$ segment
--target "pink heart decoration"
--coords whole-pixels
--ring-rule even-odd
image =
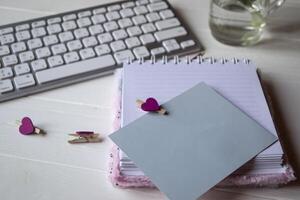
[[[141,106],[141,109],[145,111],[156,111],[160,110],[160,107],[157,101],[155,100],[157,99],[152,98],[148,98],[145,103],[144,102]]]
[[[21,122],[21,125],[19,127],[19,132],[24,135],[26,135],[33,134],[35,129],[34,124],[33,126],[32,120],[28,117],[24,117]]]

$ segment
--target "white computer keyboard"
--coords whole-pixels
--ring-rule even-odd
[[[204,51],[202,47],[168,2],[163,0],[141,0],[137,1],[125,1],[102,5],[40,18],[6,25],[0,27],[0,102],[16,98],[101,76],[111,73],[125,61],[129,59],[135,59],[166,55],[170,56],[191,54]]]

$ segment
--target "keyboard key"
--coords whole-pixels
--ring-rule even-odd
[[[60,55],[56,55],[56,56],[49,57],[47,60],[48,62],[50,67],[54,67],[62,65],[64,62],[61,56]]]
[[[67,21],[74,20],[77,18],[75,14],[69,14],[64,16],[63,17],[63,21]]]
[[[104,55],[110,53],[111,51],[108,45],[107,44],[103,44],[103,45],[96,46],[95,49],[96,52],[98,56]]]
[[[22,25],[18,25],[15,27],[16,31],[20,31],[29,29],[30,27],[30,25],[28,24],[20,24]]]
[[[177,37],[187,35],[187,32],[185,28],[181,27],[177,27],[175,28],[169,29],[157,32],[154,34],[157,40],[160,41],[168,39]]]
[[[111,42],[113,39],[110,33],[106,33],[98,35],[98,39],[101,44]]]
[[[165,53],[165,49],[162,47],[157,47],[159,48],[155,48],[151,50],[151,55],[155,56],[158,55]]]
[[[46,69],[47,67],[46,61],[44,59],[41,59],[37,60],[31,62],[31,67],[33,71],[38,71]]]
[[[110,12],[106,14],[106,18],[110,21],[116,20],[120,18],[120,14],[116,11],[112,11],[114,12]]]
[[[92,18],[92,20],[93,24],[97,24],[101,23],[106,22],[106,19],[103,14],[98,14],[100,15],[94,15]]]
[[[132,9],[130,8],[125,8],[127,9],[122,9],[120,12],[120,13],[123,19],[124,18],[131,17],[135,15]]]
[[[64,42],[69,41],[74,39],[74,38],[73,34],[69,31],[68,32],[64,32],[59,34],[59,38],[61,42]]]
[[[87,49],[80,50],[79,53],[82,59],[84,60],[90,58],[95,57],[96,54],[95,53],[93,49],[91,48],[85,48]]]
[[[61,28],[60,24],[52,24],[54,25],[49,25],[47,28],[49,34],[54,34],[62,32],[62,28]]]
[[[35,51],[35,52],[37,56],[37,58],[42,58],[49,57],[51,54],[50,49],[47,47],[42,47],[44,48],[40,48]]]
[[[9,67],[4,67],[6,68],[1,68],[0,71],[0,79],[4,79],[12,77],[13,75],[12,69]]]
[[[28,87],[35,85],[35,81],[32,74],[25,74],[27,75],[18,76],[14,78],[14,81],[16,88],[20,89]]]
[[[126,44],[128,48],[132,48],[135,47],[140,46],[141,43],[137,37],[133,37],[131,38],[127,38],[125,41]]]
[[[130,36],[134,36],[141,35],[142,34],[142,30],[137,26],[135,26],[127,28],[127,31]]]
[[[8,66],[13,65],[18,63],[18,59],[17,59],[16,55],[10,55],[2,57],[2,61],[4,65],[4,66]]]
[[[34,59],[34,55],[32,51],[26,51],[28,52],[23,52],[19,54],[19,58],[21,63],[33,60]]]
[[[167,29],[173,27],[179,26],[180,24],[179,20],[176,18],[172,18],[170,19],[169,19],[161,21],[156,22],[155,24],[159,31],[160,30]]]
[[[130,60],[134,60],[135,58],[131,51],[129,50],[123,50],[125,51],[120,51],[114,54],[115,60],[116,58],[117,63],[121,63],[126,62]]]
[[[67,50],[65,44],[56,44],[58,45],[53,45],[51,48],[53,55],[55,55],[67,52]]]
[[[118,29],[118,26],[116,22],[114,21],[110,21],[112,22],[108,22],[103,25],[105,30],[108,32],[111,31]]]
[[[102,26],[103,25],[98,24],[96,25],[90,26],[89,29],[91,35],[96,35],[104,32],[104,30]]]
[[[180,43],[180,46],[184,49],[195,45],[195,41],[191,40],[186,40],[188,41],[184,41]]]
[[[156,29],[153,23],[147,23],[149,24],[145,24],[141,26],[142,29],[144,33],[150,33],[156,31]]]
[[[4,35],[0,36],[0,44],[3,45],[7,44],[12,43],[15,41],[13,34],[6,34],[8,35]]]
[[[95,36],[89,36],[91,37],[84,38],[82,41],[83,45],[87,48],[87,47],[91,47],[97,45],[98,43],[97,38],[96,40]]]
[[[21,63],[23,64],[19,64],[14,66],[14,70],[17,76],[18,75],[22,75],[30,72],[30,68],[28,64],[26,63]]]
[[[123,3],[122,6],[124,8],[128,8],[136,6],[135,5],[135,3],[133,2],[125,2],[127,3]]]
[[[60,17],[54,17],[56,18],[51,18],[47,20],[47,22],[49,25],[52,24],[60,23],[62,21]]]
[[[104,69],[107,67],[113,66],[115,65],[115,61],[111,55],[104,55],[106,56],[101,56],[96,58],[87,60],[83,62],[74,63],[70,65],[65,65],[60,67],[52,68],[38,72],[36,74],[37,79],[39,83],[43,84],[44,83],[61,79],[80,74],[87,72],[90,72],[96,70]],[[74,53],[76,52],[71,52]]]
[[[47,23],[43,20],[39,20],[41,21],[36,21],[31,24],[33,28],[40,27],[41,26],[45,26],[46,24]]]
[[[137,25],[143,24],[147,22],[146,18],[142,15],[138,15],[140,16],[136,16],[132,18],[132,20],[136,26]]]
[[[105,13],[106,12],[106,8],[104,7],[100,8],[98,8],[93,10],[93,12],[95,15]]]
[[[88,26],[92,24],[91,20],[89,18],[85,17],[86,18],[81,18],[77,20],[77,22],[78,26],[82,28],[83,27],[84,27]]]
[[[26,50],[26,46],[24,42],[19,42],[17,43],[13,43],[11,46],[12,51],[15,53],[21,52]]]
[[[28,40],[27,42],[28,48],[32,50],[32,49],[36,49],[37,48],[42,47],[43,43],[42,45],[42,42],[40,38],[36,38],[34,39]]]
[[[14,89],[12,84],[11,81],[12,80],[0,80],[0,94],[8,92],[13,91],[13,89]]]
[[[140,6],[138,5],[144,5],[148,3],[148,0],[138,0],[137,2],[136,0],[136,5]]]
[[[77,39],[78,39],[89,36],[89,33],[87,29],[85,28],[82,28],[74,30],[74,34]]]
[[[78,13],[78,18],[80,18],[87,17],[92,15],[91,11],[83,11]]]
[[[148,9],[144,6],[139,6],[134,8],[134,13],[135,11],[136,15],[140,15],[148,13]]]
[[[175,39],[171,39],[171,40],[162,41],[164,42],[162,43],[165,48],[168,52],[174,51],[180,49],[180,47],[176,40]]]
[[[133,52],[138,59],[141,58],[145,58],[149,56],[150,54],[146,47],[142,46],[141,47],[137,47],[133,49]]]
[[[6,45],[2,46],[0,46],[0,56],[6,55],[10,53],[9,47]]]
[[[118,51],[122,50],[126,48],[126,46],[124,42],[120,40],[121,41],[115,41],[111,43],[110,44],[111,49],[115,52]]]
[[[118,40],[123,39],[127,37],[128,37],[128,35],[126,31],[122,29],[120,30],[114,31],[112,34],[115,40]]]
[[[124,28],[132,26],[133,24],[131,20],[132,19],[126,18],[122,19],[121,18],[118,22],[118,23],[121,28]]]
[[[161,11],[160,12],[160,16],[164,19],[166,19],[174,17],[174,13],[170,10],[169,9]]]
[[[46,35],[46,31],[44,27],[42,27],[38,28],[32,29],[31,33],[32,33],[33,38],[40,37]]]
[[[153,3],[148,5],[148,9],[152,12],[161,10],[169,8],[168,7],[168,6],[166,2],[160,1],[162,2]]]
[[[107,7],[108,12],[109,11],[114,11],[122,9],[121,8],[121,6],[117,4],[116,5],[112,5]]]
[[[154,22],[160,20],[160,17],[158,13],[156,12],[152,12],[154,13],[150,13],[146,15],[147,20],[150,22]]]
[[[76,21],[67,21],[62,23],[62,28],[63,26],[64,31],[72,30],[77,28],[77,26],[75,22]]]
[[[14,32],[13,31],[13,28],[11,27],[6,27],[8,28],[0,29],[0,35],[4,35],[10,33]]]
[[[50,35],[43,38],[43,40],[45,45],[48,46],[58,43],[59,41],[56,35]]]
[[[82,44],[80,40],[74,40],[72,41],[71,41],[67,43],[67,48],[68,46],[69,51],[74,51],[75,50],[82,49],[83,45],[82,47]]]
[[[20,41],[27,40],[31,38],[30,32],[26,30],[25,31],[17,32],[16,35],[17,40]]]
[[[77,52],[72,52],[64,54],[64,59],[66,63],[70,63],[78,61],[80,59]]]
[[[140,39],[143,44],[144,45],[155,42],[155,39],[153,35],[151,34],[146,34],[141,36],[140,35]]]

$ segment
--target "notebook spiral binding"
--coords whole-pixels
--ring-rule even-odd
[[[158,59],[154,56],[152,56],[148,59],[140,58],[137,60],[133,60],[130,58],[128,58],[127,63],[127,64],[131,64],[134,62],[140,64],[144,64],[144,63],[149,61],[152,64],[156,64],[154,63],[160,62],[163,64],[169,63],[172,62],[175,64],[178,64],[184,62],[185,64],[196,63],[200,63],[198,64],[204,63],[208,63],[212,64],[219,63],[224,64],[228,63],[235,64],[239,63],[250,64],[250,59],[242,58],[243,59],[233,58],[229,59],[225,58],[220,58],[208,57],[198,56],[194,57],[190,56],[186,56],[185,58],[181,58],[178,56],[172,56],[172,59],[171,59],[167,56],[162,56],[162,57]]]

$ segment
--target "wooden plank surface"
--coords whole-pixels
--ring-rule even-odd
[[[67,134],[76,130],[94,130],[107,135],[111,132],[114,87],[113,76],[108,76],[98,79],[0,104],[0,199],[9,200],[27,199],[32,200],[50,200],[54,199],[63,200],[69,199],[110,200],[138,200],[165,199],[165,196],[156,190],[140,189],[117,189],[112,186],[107,177],[107,162],[111,144],[108,138],[100,144],[71,145],[67,143]],[[249,57],[258,65],[262,72],[262,77],[271,90],[276,113],[276,122],[279,126],[290,159],[298,172],[300,172],[300,126],[299,122],[300,116],[300,21],[300,2],[296,0],[288,0],[282,8],[273,14],[269,21],[269,27],[265,34],[265,40],[255,47],[232,47],[216,42],[210,33],[208,25],[209,1],[185,0],[169,0],[191,27],[206,48],[206,56],[227,57]],[[74,9],[91,6],[112,1],[104,0],[25,0],[0,0],[0,24],[4,24]],[[210,200],[220,199],[251,200],[257,199],[266,200],[295,200],[300,198],[300,184],[294,183],[285,187],[277,189],[212,189],[201,199]],[[36,125],[47,130],[48,134],[43,137],[38,136],[28,137],[18,134],[14,121],[26,115],[33,118]]]

